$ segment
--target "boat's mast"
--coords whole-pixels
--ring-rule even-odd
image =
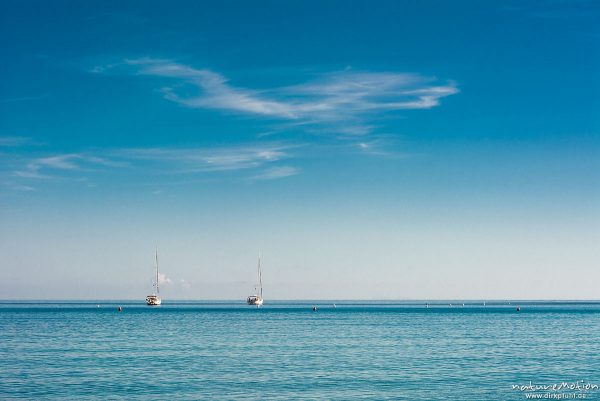
[[[159,274],[158,261],[157,250],[157,246],[156,248],[155,257],[156,275],[156,290],[157,296],[159,293]]]
[[[258,260],[258,271],[259,277],[260,295],[261,299],[262,299],[263,293],[262,283],[261,264],[261,256],[259,253]]]

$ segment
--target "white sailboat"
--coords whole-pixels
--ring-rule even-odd
[[[156,248],[155,259],[156,275],[155,279],[153,283],[153,290],[152,294],[146,297],[146,301],[147,305],[152,306],[156,306],[161,305],[161,299],[159,295],[159,272],[158,261],[157,250]]]
[[[255,287],[255,291],[256,291],[255,295],[252,295],[248,296],[247,300],[247,304],[252,305],[259,307],[263,305],[263,294],[262,283],[261,262],[261,258],[259,253],[258,260],[258,275],[259,281],[258,288]]]

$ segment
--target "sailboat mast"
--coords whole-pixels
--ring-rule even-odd
[[[156,247],[155,256],[156,275],[156,292],[158,296],[159,290],[159,271],[158,262],[157,249]]]
[[[262,299],[263,293],[262,283],[261,264],[261,256],[259,253],[258,260],[258,271],[259,277],[260,295],[261,299]]]

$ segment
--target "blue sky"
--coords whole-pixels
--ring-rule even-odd
[[[1,82],[0,87],[0,260],[0,298],[143,298],[150,287],[154,246],[159,247],[166,299],[242,299],[253,289],[256,255],[262,251],[266,298],[338,298],[399,299],[598,298],[600,221],[600,5],[592,1],[525,1],[481,2],[410,1],[352,2],[344,1],[80,2],[2,1],[0,7]]]

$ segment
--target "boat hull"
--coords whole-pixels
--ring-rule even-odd
[[[146,298],[146,304],[149,306],[157,306],[161,305],[161,298],[155,295],[151,295]]]
[[[263,299],[257,296],[250,296],[249,298],[248,296],[247,303],[249,305],[258,306],[262,306],[263,304]]]

